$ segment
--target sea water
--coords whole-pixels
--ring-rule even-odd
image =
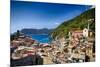
[[[31,35],[32,39],[36,40],[41,43],[49,43],[51,38],[50,37],[48,34],[31,34],[30,37]]]

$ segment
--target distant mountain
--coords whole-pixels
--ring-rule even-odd
[[[45,28],[41,29],[31,29],[25,28],[27,29],[22,29],[20,32],[24,34],[50,34],[53,29],[49,29]]]
[[[95,8],[91,8],[93,9],[90,9],[84,12],[80,15],[68,21],[63,22],[63,23],[56,28],[51,34],[51,35],[53,38],[58,37],[66,37],[67,36],[69,31],[74,28],[77,28],[82,30],[83,28],[87,28],[88,24],[88,22],[90,25],[89,25],[91,30],[94,31],[95,31],[95,13]],[[92,22],[89,23],[89,21],[89,19],[94,19]]]

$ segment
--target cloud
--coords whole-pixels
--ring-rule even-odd
[[[55,22],[57,23],[54,24],[59,25],[60,23]]]
[[[92,5],[90,8],[93,9],[91,8],[95,8],[95,5]]]

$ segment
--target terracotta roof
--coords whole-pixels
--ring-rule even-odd
[[[72,31],[70,32],[82,33],[84,31],[82,30],[74,30],[76,31]]]
[[[71,32],[82,32],[84,31],[78,28],[74,28],[69,31]]]

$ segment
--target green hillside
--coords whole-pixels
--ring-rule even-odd
[[[67,37],[69,30],[71,30],[73,28],[77,28],[82,29],[87,27],[88,26],[88,22],[90,22],[87,20],[91,19],[95,19],[95,8],[93,8],[84,12],[80,15],[68,21],[63,22],[63,23],[56,28],[51,34],[51,35],[53,38],[58,37],[64,37],[62,36]],[[90,29],[93,31],[95,31],[95,21],[91,21],[90,24]]]

